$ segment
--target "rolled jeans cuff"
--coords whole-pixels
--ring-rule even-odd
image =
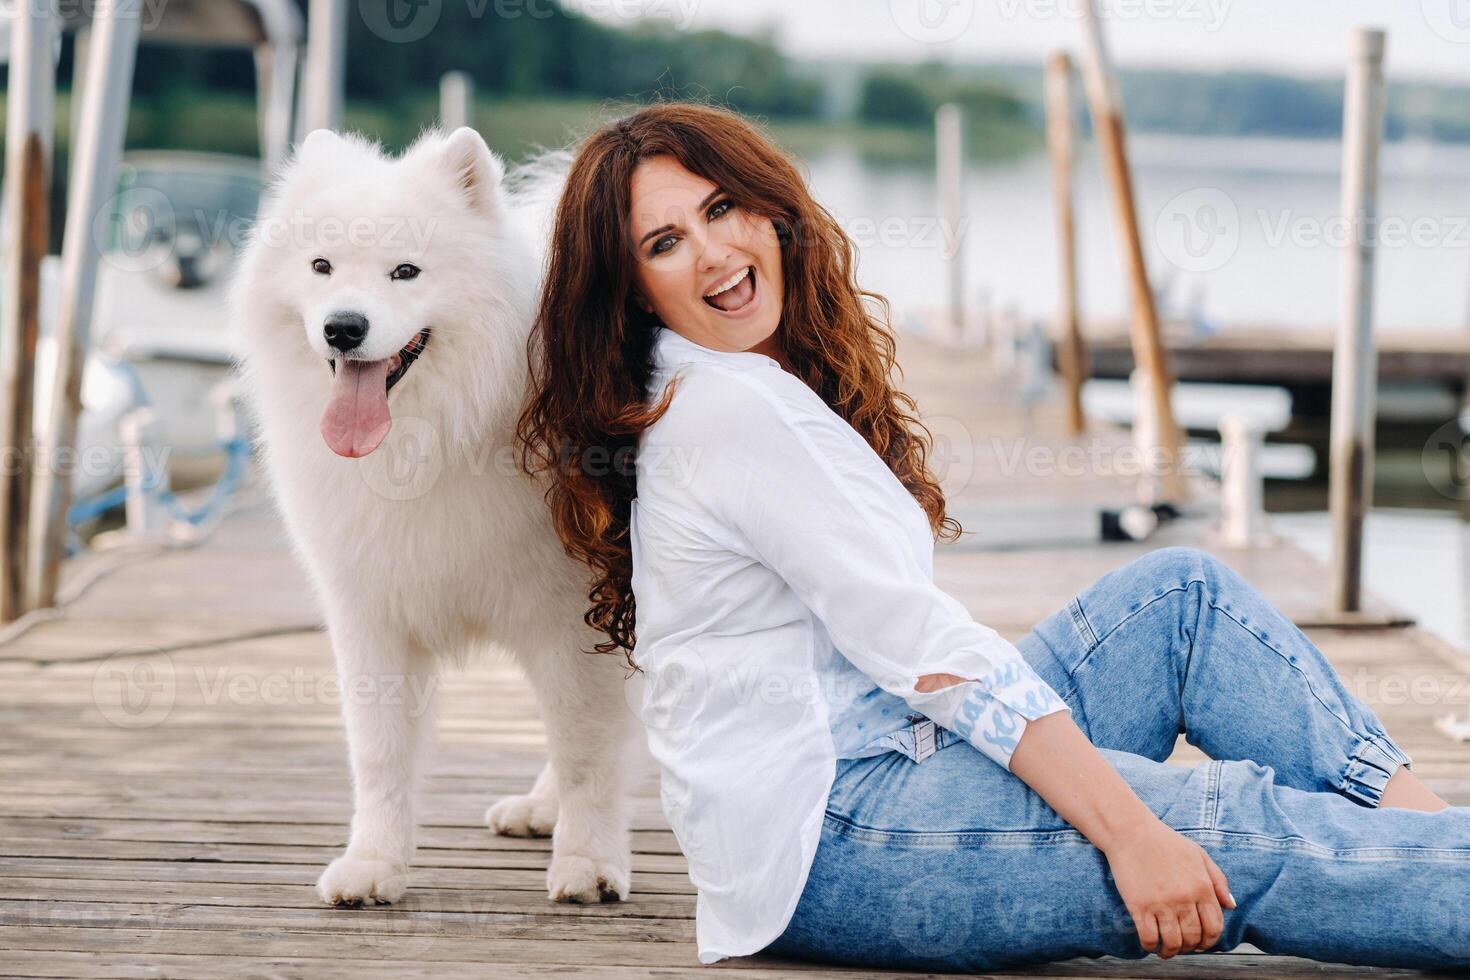
[[[1384,787],[1399,766],[1410,767],[1413,760],[1386,734],[1378,733],[1363,738],[1355,752],[1351,753],[1345,772],[1342,786],[1344,794],[1363,805],[1374,808],[1379,806]]]

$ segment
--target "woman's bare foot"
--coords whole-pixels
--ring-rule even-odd
[[[1428,812],[1437,812],[1448,808],[1449,804],[1433,792],[1408,769],[1401,765],[1387,783],[1381,795],[1380,808],[1389,807],[1403,808]]]

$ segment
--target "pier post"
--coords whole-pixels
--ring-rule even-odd
[[[73,473],[59,464],[64,455],[75,453],[84,364],[90,345],[97,271],[104,242],[97,234],[98,218],[115,192],[116,172],[122,153],[141,17],[141,0],[119,0],[98,8],[92,27],[77,129],[72,138],[72,156],[54,342],[56,346],[54,374],[44,433],[48,464],[37,469],[37,498],[44,510],[37,521],[40,532],[30,555],[30,607],[39,608],[54,605],[66,540],[66,515],[71,503]]]
[[[474,80],[464,71],[450,71],[442,75],[440,83],[440,119],[445,130],[450,133],[461,127],[474,127]]]
[[[1044,86],[1047,142],[1051,163],[1057,228],[1058,270],[1058,305],[1055,332],[1059,365],[1067,389],[1068,429],[1073,436],[1085,432],[1086,422],[1082,400],[1082,388],[1087,376],[1086,351],[1079,324],[1073,182],[1075,143],[1074,107],[1071,60],[1065,52],[1054,52],[1046,63]]]
[[[34,374],[40,310],[40,266],[48,248],[48,202],[52,161],[55,85],[54,43],[60,21],[53,0],[32,0],[13,9],[8,85],[5,102],[7,116],[5,165],[3,250],[3,294],[0,298],[0,452],[5,453],[0,472],[0,623],[10,622],[26,610],[26,558],[29,546],[31,510],[31,483],[36,463],[34,440]]]
[[[1183,476],[1180,433],[1169,401],[1173,383],[1167,350],[1163,344],[1154,295],[1149,283],[1139,228],[1127,150],[1121,98],[1105,44],[1095,0],[1082,4],[1084,50],[1083,73],[1094,133],[1097,138],[1113,200],[1122,251],[1129,279],[1132,309],[1131,336],[1135,364],[1150,377],[1153,421],[1162,468],[1160,476],[1163,492],[1173,501],[1181,502],[1189,499],[1188,485]]]
[[[321,128],[339,130],[342,124],[344,79],[345,74],[346,2],[342,0],[309,0],[301,127],[297,131],[298,140],[313,130]]]
[[[963,340],[966,332],[964,274],[964,263],[963,138],[963,122],[960,108],[952,103],[938,107],[935,114],[937,182],[939,219],[944,233],[940,240],[952,244],[942,256],[946,276],[948,317],[952,339],[956,342]]]
[[[1342,301],[1333,362],[1329,494],[1332,529],[1331,604],[1335,612],[1355,612],[1361,608],[1363,522],[1371,503],[1377,370],[1372,308],[1379,160],[1385,109],[1383,62],[1386,36],[1381,30],[1359,28],[1354,34],[1346,84],[1343,149],[1342,215],[1349,233],[1342,261]]]

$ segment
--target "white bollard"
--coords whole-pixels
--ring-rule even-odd
[[[138,543],[160,536],[167,530],[168,518],[159,493],[167,486],[166,462],[160,462],[165,471],[156,474],[150,471],[148,447],[158,444],[159,427],[154,411],[147,407],[139,407],[119,419],[119,434],[124,450],[124,477],[126,492],[125,513],[128,539]]]
[[[1151,463],[1158,448],[1157,433],[1157,417],[1149,373],[1144,368],[1135,368],[1130,375],[1130,389],[1133,396],[1133,411],[1132,436],[1139,463],[1139,471],[1137,485],[1137,498],[1139,503],[1150,507],[1165,500],[1160,475]]]
[[[474,114],[473,110],[474,90],[473,80],[465,71],[450,71],[441,76],[440,89],[440,118],[445,131],[450,132],[462,127],[474,127]]]
[[[1222,442],[1221,477],[1221,523],[1218,536],[1219,543],[1225,547],[1240,548],[1258,547],[1270,542],[1272,536],[1267,532],[1264,505],[1264,485],[1261,463],[1263,432],[1244,416],[1231,415],[1221,418],[1219,425]]]

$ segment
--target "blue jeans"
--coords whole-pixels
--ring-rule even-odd
[[[1225,912],[1221,952],[1246,941],[1268,952],[1353,964],[1427,968],[1470,967],[1470,807],[1427,813],[1376,806],[1396,767],[1410,763],[1371,710],[1346,690],[1325,658],[1298,629],[1226,565],[1193,548],[1157,550],[1103,577],[1018,642],[1027,660],[1070,706],[1073,719],[1157,817],[1205,849],[1226,874],[1238,906]],[[919,764],[897,752],[839,762],[813,867],[793,919],[770,953],[869,967],[978,971],[1086,956],[1146,957],[1102,854],[1018,778],[959,739],[945,739],[943,748]],[[1180,733],[1212,759],[1190,768],[1166,764]]]

